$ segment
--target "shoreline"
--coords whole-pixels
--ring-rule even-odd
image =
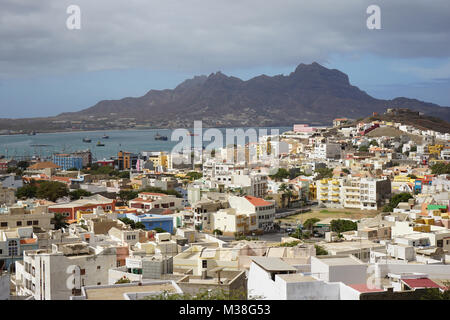
[[[37,132],[36,130],[36,135],[30,135],[27,133],[0,134],[0,137],[11,136],[28,136],[32,137],[41,134],[58,134],[63,133],[67,134],[72,133],[83,133],[83,132],[87,133],[92,132],[92,133],[103,132],[126,131],[138,131],[171,130],[181,129],[179,128],[148,128],[144,129],[132,128],[128,128],[126,129],[112,129],[90,130],[81,130],[59,131],[49,131]],[[217,127],[219,126],[213,127],[208,127],[202,126],[202,129],[209,129],[213,128],[220,129],[242,129],[253,128],[257,129],[262,128],[286,128],[293,127],[293,125],[288,126],[256,126],[250,127],[246,126],[240,127]],[[320,126],[310,126],[320,128],[325,127],[325,124]],[[194,128],[186,128],[180,128],[189,130]]]

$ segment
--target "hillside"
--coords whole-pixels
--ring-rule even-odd
[[[259,126],[289,126],[295,123],[308,123],[312,125],[329,125],[334,118],[345,117],[354,119],[368,116],[374,112],[381,114],[388,108],[409,108],[446,121],[450,121],[450,108],[407,98],[398,98],[391,100],[382,100],[374,98],[350,83],[348,75],[338,70],[325,68],[317,63],[301,64],[289,75],[277,75],[273,77],[262,75],[246,81],[218,72],[205,76],[197,76],[182,83],[172,90],[151,90],[142,97],[100,101],[93,106],[78,112],[64,113],[54,117],[35,119],[0,119],[0,129],[52,131],[61,130],[91,130],[135,128],[165,128],[192,127],[194,120],[203,120],[204,127]],[[423,118],[423,127],[431,127],[433,122]],[[448,125],[443,123],[442,128]]]

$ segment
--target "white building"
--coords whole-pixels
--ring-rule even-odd
[[[35,300],[68,300],[71,296],[81,294],[81,286],[98,285],[108,284],[108,270],[117,265],[116,253],[116,249],[112,247],[107,248],[101,247],[92,247],[85,243],[72,243],[59,245],[53,244],[51,250],[32,250],[24,252],[24,256],[23,261],[16,261],[16,290],[18,295],[25,296],[33,296]]]

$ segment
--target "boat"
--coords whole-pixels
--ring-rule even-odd
[[[157,133],[154,138],[155,140],[159,140],[166,141],[168,140],[168,137],[166,136],[159,135],[159,133]]]
[[[109,136],[105,134],[105,135],[102,136],[102,139],[109,139]]]
[[[32,131],[27,135],[32,136],[36,135],[36,132],[34,131]]]
[[[91,143],[92,140],[87,138],[83,138],[83,140],[82,141],[86,143]]]
[[[105,146],[105,144],[104,144],[99,141],[98,141],[96,145],[97,146]]]

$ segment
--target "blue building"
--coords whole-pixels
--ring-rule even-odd
[[[19,228],[6,230],[0,230],[0,270],[7,270],[11,272],[15,271],[15,264],[14,262],[23,260],[23,252],[27,250],[36,250],[39,248],[38,243],[38,239],[33,236],[33,227],[23,227]]]
[[[61,169],[66,170],[70,169],[75,168],[80,171],[83,167],[83,158],[81,157],[72,156],[68,154],[54,154],[52,160],[52,162],[61,167]]]
[[[128,213],[126,214],[118,214],[118,218],[128,218],[136,222],[141,222],[145,226],[146,230],[153,230],[156,228],[161,228],[167,232],[173,234],[173,217],[169,215],[165,215],[147,214],[137,215]]]

